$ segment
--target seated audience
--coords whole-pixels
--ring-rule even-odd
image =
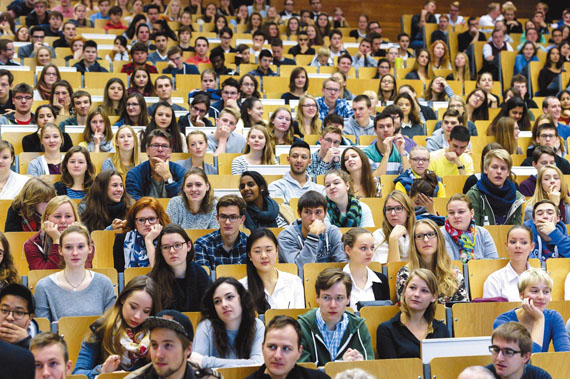
[[[324,128],[320,134],[319,142],[320,148],[315,152],[311,154],[311,162],[307,169],[307,173],[313,178],[315,178],[319,175],[324,175],[331,170],[336,170],[340,169],[341,152],[339,148],[342,142],[342,135],[343,131],[339,128],[335,126],[329,126]]]
[[[97,62],[97,49],[98,47],[96,42],[92,40],[87,40],[83,46],[83,58],[78,62],[73,65],[77,70],[77,72],[81,72],[83,75],[87,72],[109,72],[106,68],[101,66],[99,62]]]
[[[189,97],[190,112],[180,117],[178,121],[179,130],[184,134],[186,134],[186,128],[195,127],[212,127],[214,126],[211,121],[207,118],[208,111],[210,108],[210,98],[206,92],[200,91],[191,98]],[[203,77],[209,75],[205,70],[202,75]]]
[[[33,90],[32,86],[26,83],[17,83],[12,89],[12,99],[14,106],[14,111],[4,114],[4,116],[8,121],[9,124],[18,125],[30,125],[34,119],[34,115],[31,111],[33,100]]]
[[[374,125],[373,110],[371,101],[369,97],[365,95],[357,95],[352,102],[352,107],[354,115],[345,120],[345,127],[343,131],[344,134],[352,135],[358,138],[363,135],[374,135]]]
[[[68,150],[63,159],[61,166],[61,177],[60,181],[56,182],[54,186],[58,195],[64,195],[68,196],[72,199],[83,199],[86,195],[92,184],[95,176],[95,169],[92,163],[89,152],[83,146],[76,146]]]
[[[562,66],[564,62],[561,56],[559,48],[555,46],[548,51],[545,64],[539,73],[538,80],[539,88],[535,95],[538,96],[554,96],[562,89],[560,86],[560,77],[563,70]]]
[[[487,100],[487,94],[482,88],[477,88],[466,96],[466,102],[465,111],[467,115],[467,120],[474,123],[476,121],[485,120],[489,120],[489,104]]]
[[[429,50],[423,48],[419,48],[416,53],[416,59],[413,66],[411,71],[405,75],[405,80],[421,80],[425,84],[432,79],[433,75],[433,68],[431,64],[431,56]]]
[[[332,78],[323,80],[322,89],[323,96],[318,98],[317,102],[319,113],[319,118],[322,120],[328,115],[332,113],[337,114],[345,118],[351,117],[354,113],[347,100],[340,98],[342,87],[338,80]]]
[[[387,112],[383,111],[381,114],[376,116],[374,121],[375,127],[375,132],[378,138],[375,143],[367,147],[363,150],[367,157],[374,163],[372,167],[374,171],[374,176],[379,177],[383,175],[397,175],[409,168],[408,153],[405,149],[405,140],[401,134],[396,134],[396,130],[392,116]]]
[[[406,194],[410,195],[411,186],[415,180],[425,178],[430,175],[431,171],[427,169],[430,159],[430,155],[427,149],[423,146],[415,146],[409,153],[410,168],[398,176],[394,181],[395,185],[395,189]],[[429,196],[431,197],[446,197],[445,188],[441,182],[441,178],[437,177],[436,176],[437,182],[434,193]]]
[[[187,171],[193,168],[199,168],[203,170],[206,175],[216,175],[218,172],[217,168],[211,164],[205,162],[205,158],[208,145],[208,138],[204,132],[197,130],[192,130],[187,136],[187,143],[190,157],[184,160],[177,161],[176,163],[182,166]]]
[[[0,140],[0,159],[4,162],[0,167],[0,200],[13,200],[19,193],[29,179],[29,177],[12,171],[11,167],[14,163],[16,157],[13,145],[8,141],[4,140]]]
[[[59,69],[55,63],[49,63],[44,66],[39,75],[37,80],[33,94],[34,96],[34,100],[51,100],[51,96],[53,85],[57,82],[61,80],[61,75]]]
[[[474,174],[474,168],[471,156],[465,152],[470,142],[470,134],[468,128],[462,125],[458,125],[453,128],[449,134],[449,146],[435,151],[430,154],[430,161],[428,169],[434,172],[439,177],[455,175],[459,175]]]
[[[351,180],[349,174],[336,168],[327,172],[324,177],[327,205],[327,214],[325,220],[332,225],[339,227],[375,227],[371,211],[368,205],[355,197],[352,190]]]
[[[39,231],[42,225],[41,219],[47,204],[50,200],[56,196],[55,190],[52,184],[41,178],[30,178],[22,188],[22,190],[16,196],[8,209],[5,224],[5,232],[34,231]]]
[[[243,151],[243,155],[234,158],[232,162],[232,175],[239,175],[245,171],[247,171],[250,165],[272,165],[276,164],[276,159],[267,129],[259,124],[254,124],[248,133],[246,145]]]
[[[104,90],[104,95],[101,107],[102,106],[108,116],[119,116],[124,108],[126,107],[126,99],[127,93],[124,82],[119,78],[112,78],[108,80]]]
[[[183,153],[187,152],[187,144],[184,136],[180,131],[176,119],[175,110],[170,103],[161,100],[156,104],[151,115],[150,121],[146,128],[139,133],[139,135],[141,142],[146,140],[147,136],[154,130],[158,129],[169,134],[172,139],[172,143],[171,148],[173,153]],[[141,151],[146,153],[146,146],[141,144]]]
[[[302,137],[305,135],[319,135],[322,130],[322,123],[319,117],[319,107],[316,99],[308,94],[300,96],[299,102],[295,111],[295,119],[291,128],[287,128],[288,133],[293,140],[293,129],[296,135],[297,134]],[[286,124],[285,120],[276,120],[282,122],[275,122],[274,118],[273,125],[275,126],[273,135],[274,134],[277,138],[278,134],[283,134]],[[281,115],[282,117],[286,117],[284,110]],[[271,128],[271,116],[270,121],[270,130]],[[291,113],[287,109],[286,112]],[[280,137],[278,141],[282,141]]]
[[[449,148],[450,136],[451,132],[456,125],[463,125],[464,120],[456,109],[449,107],[442,116],[442,120],[440,123],[439,128],[436,127],[432,135],[427,137],[425,145],[427,149],[430,153],[441,149]]]
[[[25,349],[29,349],[31,339],[41,332],[37,323],[34,319],[35,307],[34,297],[28,288],[16,282],[14,282],[4,287],[0,292],[0,341],[6,342],[21,347]],[[3,240],[5,238],[2,234]]]
[[[139,163],[139,143],[134,130],[130,125],[124,125],[119,127],[119,128],[114,136],[115,151],[111,157],[104,160],[101,167],[101,171],[108,170],[113,170],[118,172],[122,177],[126,177],[126,174]]]
[[[289,92],[284,93],[281,97],[288,105],[290,100],[299,100],[303,96],[307,94],[307,90],[309,85],[309,80],[307,72],[305,68],[301,67],[296,67],[291,73],[289,77]]]
[[[553,149],[547,146],[537,146],[532,152],[532,166],[536,168],[537,172],[540,172],[541,169],[547,165],[554,166],[556,165],[555,157],[557,156]],[[520,183],[519,187],[519,191],[526,197],[532,197],[535,193],[537,181],[537,175],[532,175]],[[547,186],[546,196],[550,192]],[[543,193],[544,187],[541,192],[539,188],[539,193]]]
[[[61,163],[63,159],[61,152],[63,148],[64,134],[58,126],[54,122],[49,122],[42,127],[39,132],[39,142],[41,150],[45,153],[33,159],[29,163],[27,169],[26,174],[35,177],[39,177],[43,175],[57,175],[61,174]],[[44,113],[40,108],[39,113]],[[45,105],[45,107],[50,107],[49,105]],[[68,150],[72,147],[70,146]]]
[[[566,226],[561,219],[561,213],[559,208],[555,203],[548,199],[544,199],[533,204],[532,215],[532,219],[525,221],[524,225],[529,227],[533,232],[533,237],[534,247],[530,254],[530,258],[537,258],[544,262],[549,258],[570,257],[570,238],[568,234]]]
[[[147,97],[156,95],[154,85],[151,80],[150,73],[146,67],[142,66],[134,69],[132,74],[130,74],[130,82],[129,87],[127,90],[127,94],[130,95],[137,93],[143,96]],[[126,107],[121,113],[127,111]],[[147,111],[146,106],[144,111]]]
[[[91,152],[97,153],[102,152],[115,152],[115,148],[113,144],[113,134],[108,116],[105,112],[102,107],[97,107],[89,112],[83,134],[83,141],[78,144]]]
[[[45,331],[33,338],[30,344],[30,350],[33,355],[33,359],[35,366],[36,377],[41,378],[62,378],[72,374],[73,363],[69,358],[68,347],[63,337],[55,333]]]
[[[216,120],[216,129],[213,134],[207,134],[208,142],[207,150],[215,156],[224,153],[242,153],[246,143],[245,138],[236,132],[235,133],[236,126],[241,117],[238,112],[232,108],[226,107],[218,113],[218,117]]]

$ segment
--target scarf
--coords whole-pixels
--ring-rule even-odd
[[[460,260],[465,263],[475,258],[474,255],[474,249],[476,242],[476,236],[477,232],[474,219],[471,219],[471,221],[467,231],[459,230],[455,228],[449,223],[449,219],[445,219],[445,228],[446,232],[450,235],[455,244],[459,247],[460,256]]]
[[[44,82],[39,82],[38,85],[38,91],[40,95],[43,100],[49,100],[51,97],[51,92],[52,88],[51,86],[47,86]]]
[[[486,196],[496,216],[506,216],[516,198],[516,188],[513,182],[509,179],[506,180],[502,188],[499,188],[492,183],[488,178],[486,174],[482,174],[480,179],[476,184],[477,189]]]
[[[146,357],[150,345],[149,330],[145,328],[140,330],[137,332],[131,328],[127,327],[121,334],[119,338],[120,343],[123,350],[122,352],[120,368],[124,370],[129,370],[137,361]],[[119,326],[123,322],[120,318],[113,333],[113,337],[116,336]]]
[[[328,214],[330,219],[331,224],[340,227],[358,227],[360,224],[362,213],[361,205],[357,198],[353,196],[348,196],[348,208],[345,214],[341,213],[337,205],[331,200],[327,197],[328,210]]]
[[[279,204],[270,198],[267,197],[263,199],[264,201],[264,210],[259,210],[259,208],[252,203],[247,205],[247,210],[246,214],[245,227],[251,231],[252,231],[260,227],[277,227],[277,219],[279,215]]]
[[[112,141],[107,141],[104,137],[100,144],[100,148],[101,152],[114,152],[114,146]],[[89,142],[87,142],[88,150],[91,152],[95,150],[94,147],[95,147],[93,139]]]
[[[113,220],[117,218],[120,219],[124,219],[126,213],[123,201],[124,201],[124,197],[120,202],[111,202],[107,204],[107,208],[109,216],[109,224],[111,224]]]
[[[149,267],[150,264],[146,249],[144,238],[138,231],[134,230],[128,232],[127,231],[123,245],[124,249],[124,253],[125,269],[131,267]]]

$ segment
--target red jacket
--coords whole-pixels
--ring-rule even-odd
[[[30,270],[60,269],[61,256],[59,252],[59,245],[54,245],[50,237],[43,231],[40,231],[24,243],[24,250],[29,267]],[[86,268],[92,268],[92,263],[94,254],[94,250],[88,257],[86,263]]]

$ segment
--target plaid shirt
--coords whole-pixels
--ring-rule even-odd
[[[126,73],[129,75],[133,74],[137,66],[134,62],[130,62],[130,63],[124,65],[121,70],[121,73]],[[145,63],[145,67],[148,69],[149,73],[154,74],[158,73],[157,68],[147,63]]]
[[[246,245],[248,236],[244,232],[239,232],[239,235],[233,248],[228,253],[224,248],[222,239],[219,229],[213,232],[201,237],[196,240],[194,245],[195,251],[195,262],[200,265],[208,266],[211,270],[215,269],[217,265],[228,264],[245,264],[247,260]]]
[[[333,113],[338,115],[344,118],[348,118],[354,115],[354,113],[350,105],[347,100],[342,99],[338,99],[336,102],[334,111]],[[325,103],[324,96],[317,98],[317,102],[319,110],[319,117],[322,121],[329,113],[329,106]]]
[[[311,163],[308,167],[306,171],[312,178],[316,178],[319,175],[325,175],[329,170],[336,169],[340,169],[340,161],[338,162],[332,161],[328,163],[323,161],[318,154],[320,150],[311,155]]]
[[[341,341],[343,336],[346,331],[349,321],[347,316],[344,312],[340,323],[339,321],[333,331],[329,331],[325,322],[322,318],[320,309],[318,309],[316,313],[316,320],[317,326],[320,332],[323,337],[325,344],[331,356],[331,361],[336,360]]]

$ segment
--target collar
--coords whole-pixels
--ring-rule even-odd
[[[366,267],[367,273],[367,281],[365,284],[364,288],[363,288],[359,290],[365,291],[373,286],[373,283],[382,283],[381,279],[377,276],[375,272],[368,267]],[[354,285],[354,279],[352,274],[350,270],[349,264],[346,264],[343,269],[343,272],[348,273],[350,276],[353,283]]]
[[[510,261],[509,261],[506,267],[506,273],[507,279],[509,282],[516,281],[514,280],[518,281],[519,276],[515,271],[512,266]],[[526,267],[527,271],[530,267],[530,266],[527,260]]]
[[[341,319],[335,326],[335,330],[329,331],[325,322],[323,318],[322,317],[320,308],[318,308],[315,314],[315,319],[318,327],[322,334],[324,330],[324,332],[330,333],[341,330],[344,326],[346,324],[348,324],[348,318],[346,312],[346,310],[343,314]]]

